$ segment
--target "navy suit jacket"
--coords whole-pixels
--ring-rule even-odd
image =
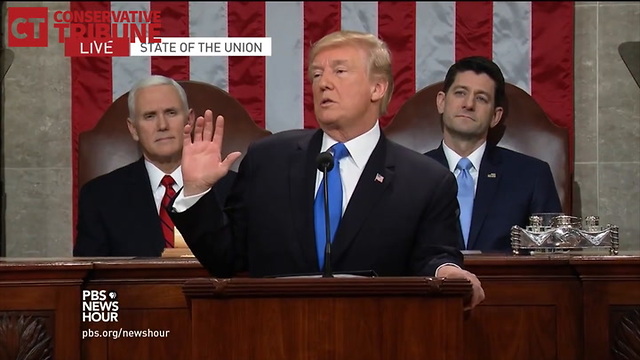
[[[113,256],[158,257],[163,253],[165,244],[160,224],[160,220],[151,188],[149,177],[144,162],[144,157],[137,161],[96,178],[86,183],[80,191],[76,242],[73,252],[73,256],[90,256],[94,257]],[[215,187],[222,198],[228,193],[234,173],[226,177]]]
[[[529,216],[534,213],[562,213],[562,208],[549,165],[542,160],[500,147],[487,145],[480,166],[469,235],[469,243],[467,249],[486,251],[511,251],[510,230],[514,224],[525,228],[529,223]],[[441,144],[438,148],[427,152],[426,155],[436,160],[448,169],[450,169]],[[460,246],[465,247],[461,236],[460,237]]]
[[[210,192],[199,199],[197,203],[182,213],[172,212],[171,217],[194,254],[214,277],[230,277],[239,272],[245,272],[254,277],[296,274],[320,273],[315,242],[313,207],[317,169],[316,158],[321,149],[322,130],[292,130],[271,135],[252,144],[241,163],[235,182],[224,209]],[[462,266],[462,255],[458,247],[456,181],[452,174],[431,159],[388,140],[382,135],[364,169],[336,232],[332,247],[331,264],[334,272],[374,271],[380,276],[407,276],[416,275],[433,276],[438,266],[449,262]]]

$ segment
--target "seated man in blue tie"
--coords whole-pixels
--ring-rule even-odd
[[[196,257],[213,276],[226,277],[245,271],[254,277],[294,274],[322,273],[325,264],[324,251],[326,238],[331,239],[330,265],[335,272],[375,271],[379,276],[428,276],[467,278],[473,283],[472,308],[485,298],[478,277],[463,269],[463,258],[458,246],[456,184],[453,175],[434,161],[388,140],[381,131],[378,119],[385,112],[393,91],[390,52],[386,44],[373,35],[347,31],[331,33],[317,42],[310,52],[308,73],[313,92],[315,114],[321,129],[287,130],[251,144],[241,164],[234,185],[224,208],[209,190],[227,171],[240,154],[232,153],[223,159],[220,152],[223,136],[225,118],[217,117],[215,124],[210,110],[196,120],[194,138],[189,137],[191,126],[185,126],[182,168],[184,187],[175,200],[171,217]],[[324,171],[319,171],[318,161],[322,170],[327,169],[330,227],[326,229],[323,197],[324,189]]]
[[[76,242],[73,251],[73,256],[88,256],[92,257],[117,256],[160,257],[165,248],[174,246],[174,226],[165,207],[182,185],[182,173],[180,167],[183,145],[182,132],[186,124],[195,120],[193,110],[189,108],[185,91],[177,82],[170,78],[154,75],[138,81],[128,93],[129,116],[126,121],[132,138],[140,145],[143,155],[139,160],[87,182],[80,191]],[[217,184],[218,195],[224,198],[230,187],[234,172],[229,172],[228,176]]]
[[[538,159],[487,143],[488,131],[499,123],[503,114],[505,99],[505,80],[499,67],[492,61],[483,57],[476,56],[462,59],[451,66],[445,77],[443,89],[437,94],[436,103],[442,120],[443,140],[439,147],[425,154],[438,161],[453,173],[458,181],[458,199],[460,207],[461,245],[464,249],[487,251],[511,251],[510,230],[513,225],[528,226],[530,215],[534,213],[562,213],[561,205],[549,165]]]

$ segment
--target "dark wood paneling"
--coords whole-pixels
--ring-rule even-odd
[[[188,281],[182,289],[192,303],[192,350],[195,359],[298,359],[302,360],[323,359],[331,360],[348,359],[462,359],[462,325],[463,303],[471,294],[471,283],[461,279],[438,279],[418,277],[356,278],[313,278],[302,277],[281,279],[196,279]],[[238,345],[233,339],[241,338],[252,346]]]
[[[504,359],[535,359],[544,360],[559,359],[557,339],[562,336],[557,332],[557,308],[552,305],[530,305],[526,306],[516,305],[496,305],[494,306],[482,306],[478,308],[465,324],[465,360]]]
[[[450,349],[464,351],[464,359],[524,359],[593,360],[624,359],[623,351],[635,351],[635,333],[624,329],[635,326],[634,310],[640,309],[640,256],[575,256],[561,255],[529,256],[471,255],[466,257],[466,268],[477,274],[486,292],[486,300],[477,309],[464,313],[463,329],[451,329],[450,324],[439,324],[413,316],[424,304],[407,305],[400,318],[390,318],[388,310],[371,294],[361,298],[357,308],[348,310],[335,304],[328,305],[313,337],[296,333],[299,323],[278,321],[293,310],[300,322],[312,313],[312,308],[291,308],[290,303],[266,299],[259,309],[249,306],[238,315],[253,320],[252,325],[234,330],[242,337],[227,341],[242,341],[250,351],[252,344],[246,336],[270,323],[273,334],[295,334],[299,340],[295,343],[284,339],[272,343],[274,354],[287,346],[296,349],[322,345],[330,355],[347,345],[352,334],[362,346],[362,353],[373,359],[384,357],[367,346],[382,337],[392,339],[415,335],[415,347],[408,345],[402,348],[407,358],[413,358],[422,344],[450,341],[444,335],[407,334],[407,330],[422,326],[463,332],[463,343],[446,343]],[[188,359],[192,337],[189,305],[182,292],[182,286],[187,280],[208,277],[207,273],[195,259],[61,259],[48,261],[0,259],[0,313],[49,314],[55,359],[118,359],[123,358]],[[81,322],[81,289],[113,290],[117,292],[121,309],[118,324],[91,324]],[[171,330],[167,339],[81,339],[82,329],[98,329]],[[338,329],[327,329],[326,323],[337,315],[348,317],[351,322]],[[212,310],[219,314],[200,314],[211,320],[212,326],[226,315],[223,307]],[[384,324],[385,334],[371,332],[380,322]],[[333,343],[321,339],[331,333],[336,334]],[[399,351],[390,340],[388,353]],[[212,338],[211,345],[224,343]]]
[[[435,359],[456,360],[462,357],[462,349],[457,340],[462,338],[462,300],[457,298],[397,297],[338,297],[209,299],[193,299],[193,319],[217,319],[213,321],[194,321],[193,338],[193,359],[216,359],[237,360],[250,359],[273,360],[287,359],[308,360],[318,359],[335,360]],[[460,314],[457,320],[446,314]],[[238,339],[243,339],[239,347]]]
[[[12,261],[0,261],[0,312],[16,312],[25,316],[38,312],[46,313],[46,327],[51,333],[53,348],[52,359],[59,359],[80,360],[80,330],[81,286],[93,264],[87,262],[53,261]],[[0,349],[6,344],[7,338],[0,337]]]
[[[527,360],[559,359],[566,360],[582,360],[582,300],[581,287],[575,271],[569,264],[570,256],[469,256],[466,263],[469,270],[477,274],[486,293],[486,300],[466,318],[465,324],[465,360],[510,360],[514,359]]]

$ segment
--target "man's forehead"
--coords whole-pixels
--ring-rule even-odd
[[[149,94],[153,93],[154,94],[158,93],[169,94],[174,94],[178,97],[178,93],[177,91],[172,85],[166,84],[155,84],[157,85],[152,85],[142,88],[138,90],[138,94]]]
[[[361,58],[364,60],[365,53],[360,47],[344,44],[332,46],[322,50],[316,53],[311,65],[325,65],[327,64],[332,65],[346,63],[354,63]]]
[[[145,101],[139,98],[136,102],[136,112],[140,114],[171,111],[179,111],[182,107],[182,103],[179,97],[177,96],[165,97],[157,100]]]
[[[181,102],[180,96],[177,90],[173,86],[172,85],[161,85],[155,85],[141,89],[140,89],[136,95],[136,102],[142,106],[147,102],[145,100],[157,99],[159,98],[168,105],[174,106],[174,103],[179,105]]]
[[[326,65],[331,65],[333,66],[343,64],[347,64],[351,62],[351,60],[346,57],[343,56],[339,57],[323,57],[319,55],[313,60],[312,66],[317,67],[323,66]]]

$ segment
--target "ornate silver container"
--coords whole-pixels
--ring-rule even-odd
[[[569,252],[573,250],[594,249],[608,249],[610,254],[617,255],[619,247],[619,232],[617,226],[608,224],[602,228],[599,224],[599,218],[595,216],[587,216],[583,225],[580,218],[562,214],[533,214],[529,219],[529,225],[524,229],[516,225],[511,228],[511,242],[513,253],[517,255],[539,252]]]

